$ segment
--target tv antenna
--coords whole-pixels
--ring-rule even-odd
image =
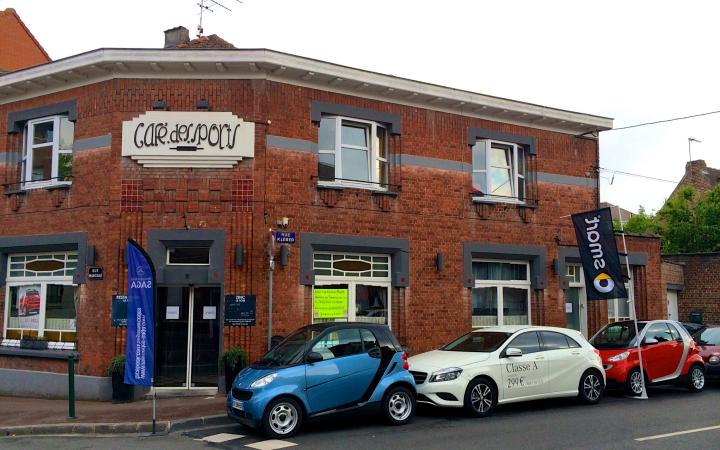
[[[218,7],[222,8],[228,11],[232,11],[230,8],[219,2],[215,0],[200,0],[197,4],[200,8],[199,17],[200,15],[199,23],[197,27],[197,36],[198,38],[202,36],[204,31],[202,26],[203,14],[205,10],[212,12],[214,12],[213,8]],[[239,3],[244,3],[240,0],[234,0]]]

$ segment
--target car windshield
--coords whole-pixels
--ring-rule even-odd
[[[318,329],[314,327],[304,327],[292,333],[279,344],[262,357],[259,361],[253,363],[253,367],[266,367],[287,366],[300,363],[309,343],[322,332],[322,329]]]
[[[695,340],[699,345],[708,346],[720,346],[720,327],[714,327],[710,328],[707,328],[694,336]]]
[[[512,334],[507,332],[475,331],[462,336],[451,342],[445,346],[440,348],[440,350],[447,351],[470,352],[492,352],[498,349]]]
[[[609,349],[628,348],[634,346],[636,336],[634,323],[630,321],[611,323],[605,327],[592,338],[590,342],[596,349]],[[646,323],[638,322],[638,331],[640,331],[645,327]]]

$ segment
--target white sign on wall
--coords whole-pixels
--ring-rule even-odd
[[[132,120],[123,122],[122,145],[122,156],[127,156],[147,167],[230,168],[244,158],[254,158],[254,141],[255,123],[246,122],[229,112],[199,112],[149,111]]]

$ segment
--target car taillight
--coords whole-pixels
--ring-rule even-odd
[[[600,357],[601,355],[600,351],[597,349],[593,348],[594,353],[598,356]]]
[[[401,357],[404,361],[403,365],[403,369],[408,370],[409,368],[409,364],[407,361],[407,354],[403,352],[401,356]]]

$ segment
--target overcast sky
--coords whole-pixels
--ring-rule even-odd
[[[549,1],[303,0],[217,0],[232,9],[231,13],[217,6],[203,16],[205,35],[216,34],[240,48],[267,48],[355,67],[497,96],[614,118],[616,127],[720,110],[720,80],[718,57],[720,1]],[[0,9],[13,6],[53,60],[102,47],[163,47],[163,30],[183,24],[194,36],[199,18],[197,0],[0,0]],[[682,177],[688,156],[688,136],[701,140],[692,147],[692,159],[704,159],[710,166],[720,168],[719,144],[720,114],[705,117],[601,134],[601,167],[677,181]],[[641,204],[648,210],[658,209],[676,185],[618,174],[601,172],[601,199],[636,211]]]

